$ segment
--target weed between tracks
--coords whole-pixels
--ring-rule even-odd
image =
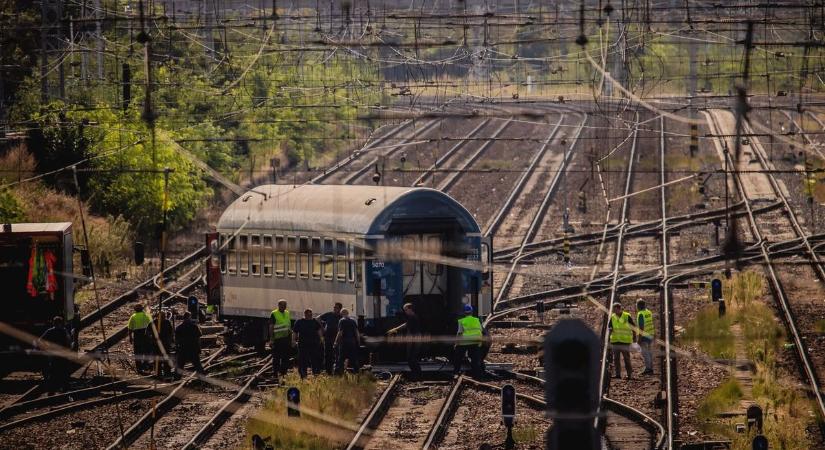
[[[733,375],[714,390],[703,400],[697,412],[698,417],[704,424],[704,432],[725,437],[732,441],[732,450],[749,450],[755,432],[739,434],[735,432],[735,424],[747,422],[744,416],[744,406],[753,403],[762,407],[764,415],[764,433],[773,447],[791,450],[810,448],[811,436],[806,433],[815,420],[813,405],[781,369],[778,357],[781,353],[794,350],[782,348],[785,341],[784,331],[773,310],[763,302],[765,283],[763,276],[757,272],[748,271],[733,276],[724,287],[724,294],[730,305],[727,316],[719,318],[716,306],[710,306],[689,325],[683,339],[689,339],[710,356],[731,355],[726,359],[734,359],[738,352],[752,363],[751,386],[747,390]],[[739,410],[743,415],[730,418],[717,418],[720,413]],[[730,328],[737,324],[742,333],[735,334]]]
[[[274,448],[282,448],[306,450],[324,450],[338,448],[352,437],[353,433],[346,428],[347,425],[354,426],[358,415],[371,405],[375,392],[375,383],[371,375],[363,374],[356,376],[331,377],[324,375],[301,380],[296,374],[290,374],[284,379],[286,387],[279,387],[269,392],[269,397],[262,408],[247,421],[245,444],[240,448],[249,448],[252,436],[256,434],[268,440]],[[299,388],[301,393],[301,406],[307,409],[300,418],[288,417],[286,411],[286,389],[293,386]],[[312,417],[313,412],[324,417]]]

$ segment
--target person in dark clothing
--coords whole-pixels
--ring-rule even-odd
[[[147,330],[148,335],[156,361],[155,365],[158,377],[168,376],[173,374],[169,360],[167,355],[171,354],[175,331],[167,315],[162,312],[159,316],[160,320],[154,320]]]
[[[332,311],[322,314],[319,319],[323,325],[324,337],[324,367],[327,374],[332,375],[336,358],[335,355],[335,340],[338,330],[338,324],[341,318],[340,312],[342,308],[342,303],[335,303]]]
[[[361,343],[361,337],[359,332],[357,323],[349,317],[349,311],[342,308],[341,313],[342,317],[339,322],[338,327],[338,331],[335,341],[335,345],[338,349],[338,355],[335,368],[335,374],[342,374],[344,370],[346,361],[349,361],[349,368],[351,372],[358,373],[360,368],[359,363],[359,351]]]
[[[406,335],[406,357],[410,371],[410,379],[414,380],[420,378],[421,374],[421,368],[419,363],[422,344],[422,327],[421,322],[415,311],[412,303],[406,303],[403,307],[403,324],[389,331],[388,334],[394,335],[403,329]]]
[[[50,354],[46,358],[44,370],[44,379],[47,385],[47,389],[50,394],[59,391],[63,392],[67,390],[68,386],[68,365],[66,360],[61,356]],[[37,348],[43,350],[68,351],[71,344],[71,339],[69,333],[65,327],[63,317],[57,316],[52,319],[52,327],[45,331],[41,336],[36,343]]]
[[[176,368],[178,372],[176,378],[180,377],[179,373],[184,367],[186,363],[191,362],[198,373],[206,373],[200,362],[200,342],[201,332],[199,327],[191,317],[191,313],[187,311],[183,317],[183,321],[179,324],[175,330],[175,338],[177,353],[177,361]]]
[[[312,367],[312,374],[318,376],[321,372],[321,346],[324,339],[321,323],[317,319],[313,318],[313,313],[311,309],[304,310],[304,318],[297,320],[293,327],[293,337],[298,349],[298,373],[303,380],[307,377],[307,371],[308,367]]]

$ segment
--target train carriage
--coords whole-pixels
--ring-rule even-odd
[[[442,192],[424,188],[322,185],[264,185],[244,194],[229,206],[219,220],[216,233],[207,238],[213,251],[212,264],[219,267],[207,281],[209,291],[221,293],[210,297],[210,302],[219,304],[221,317],[243,344],[262,344],[267,338],[269,317],[279,298],[287,299],[294,318],[306,307],[318,313],[331,310],[334,303],[339,302],[351,310],[364,333],[379,336],[398,323],[403,303],[415,304],[426,332],[436,335],[455,333],[455,319],[465,304],[472,304],[481,317],[490,313],[492,301],[490,262],[492,255],[489,241],[482,237],[478,224],[462,205]]]

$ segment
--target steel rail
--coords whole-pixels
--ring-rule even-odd
[[[481,123],[468,133],[464,139],[461,139],[456,143],[440,157],[416,179],[413,181],[412,186],[418,186],[423,185],[426,178],[432,175],[437,168],[445,163],[449,159],[459,150],[469,142],[468,138],[476,133],[480,130],[488,125],[492,120],[491,118],[486,118]]]
[[[504,205],[492,220],[485,231],[485,236],[494,236],[498,230],[507,214],[510,212],[517,199],[520,195],[526,184],[528,179],[532,176],[537,166],[541,161],[546,153],[552,141],[556,136],[565,116],[563,113],[558,121],[533,157],[528,167],[516,183],[505,201]]]
[[[375,165],[399,151],[403,147],[399,146],[394,146],[386,150],[359,169],[352,173],[344,179],[343,184],[349,185],[353,184],[371,170]],[[412,134],[402,139],[402,143],[408,142],[416,138],[429,132],[441,123],[441,120],[437,119],[433,119],[423,126],[423,127],[413,130]]]
[[[107,450],[112,450],[130,447],[149,429],[162,417],[180,403],[187,394],[185,388],[191,383],[200,378],[198,373],[193,372],[183,379],[174,384],[175,387],[159,402],[151,409],[145,413],[111,444],[107,446]],[[264,368],[258,371],[264,371],[267,366],[266,363],[267,357],[262,359]],[[210,368],[218,364],[206,364],[203,368]],[[210,361],[218,355],[217,352],[210,357]]]
[[[330,176],[356,160],[361,156],[361,152],[365,151],[377,146],[382,143],[398,134],[404,129],[414,122],[411,120],[406,120],[391,130],[365,145],[359,149],[355,150],[348,156],[331,167],[324,169],[322,174],[318,175],[310,180],[310,184],[318,184],[323,182]]]
[[[345,450],[361,450],[366,446],[371,438],[372,431],[377,429],[396,397],[401,383],[401,374],[396,374],[392,378],[389,384],[371,407],[367,415],[357,431],[347,446]]]
[[[83,402],[74,402],[45,411],[44,412],[21,418],[12,422],[0,424],[0,432],[15,428],[30,423],[50,419],[68,413],[79,410],[84,410],[91,407],[109,404],[123,399],[132,398],[142,398],[154,396],[167,391],[178,383],[166,383],[161,385],[143,387],[135,390]],[[207,358],[206,363],[206,367],[213,367],[224,363],[209,364],[222,353],[225,347],[222,347]],[[140,381],[135,378],[128,381]]]
[[[426,437],[422,450],[429,450],[437,447],[447,430],[448,424],[455,412],[460,394],[466,386],[466,377],[459,376],[441,407],[437,416]]]
[[[607,312],[604,316],[602,327],[602,355],[600,371],[599,389],[600,397],[606,396],[609,389],[609,369],[607,356],[610,349],[608,328],[608,324],[618,293],[617,286],[620,275],[621,262],[623,258],[624,234],[627,224],[627,215],[630,198],[626,196],[622,201],[622,205],[619,222],[620,226],[615,246],[611,290],[607,304]],[[624,192],[625,196],[629,195],[632,186],[634,162],[638,140],[638,129],[639,117],[637,112],[632,141],[628,158],[628,166]],[[597,409],[596,425],[600,426],[599,414],[602,408],[601,401]]]
[[[815,399],[821,415],[825,416],[825,401],[819,388],[818,378],[808,355],[806,347],[803,343],[796,325],[796,321],[784,289],[775,271],[770,254],[767,250],[767,244],[761,233],[754,216],[749,214],[749,226],[753,234],[758,240],[765,268],[769,276],[770,284],[776,300],[783,315],[784,321],[791,335],[798,358],[810,386],[810,393]],[[734,183],[740,195],[746,202],[746,208],[750,211],[750,202],[739,173],[734,171]],[[709,116],[717,129],[721,131],[721,125],[713,112],[708,112]],[[729,154],[725,154],[728,161],[735,168],[735,163]],[[781,192],[776,193],[781,196]]]
[[[524,246],[528,244],[535,237],[553,198],[562,178],[566,172],[569,164],[574,154],[575,146],[580,142],[579,138],[588,117],[585,113],[569,147],[568,151],[566,151],[559,168],[552,179],[539,207],[534,215],[527,232],[521,242],[520,249],[507,274],[496,296],[493,306],[493,310],[495,310],[500,301],[506,296],[515,278],[515,269],[519,262],[518,258],[523,251]]]
[[[498,137],[512,122],[512,117],[503,120],[504,123],[499,127],[496,130],[491,137],[487,138],[476,150],[470,157],[466,159],[463,165],[458,169],[448,174],[442,182],[438,186],[438,190],[445,192],[452,188],[462,174],[484,153],[487,148],[495,142],[494,139]]]
[[[668,230],[673,231],[705,224],[727,217],[725,208],[721,208],[697,214],[689,214],[682,216],[670,217]],[[525,258],[540,255],[547,251],[555,249],[559,244],[563,243],[564,238],[553,238],[529,244],[524,248],[531,251],[523,253]],[[661,227],[661,219],[637,223],[628,226],[625,232],[627,236],[649,233],[658,233]],[[572,234],[567,239],[572,243],[584,243],[590,245],[604,236],[603,231]],[[512,259],[518,247],[509,247],[496,252],[494,259],[499,261]],[[778,201],[769,205],[763,206],[755,210],[756,213],[768,212],[781,207],[782,203]],[[742,202],[730,207],[730,209],[736,211],[743,208]],[[609,239],[615,239],[615,230],[610,230],[607,234]],[[743,210],[735,213],[742,216],[746,214]]]
[[[161,274],[157,274],[152,277],[142,282],[127,292],[121,295],[109,302],[101,306],[101,308],[81,318],[80,325],[81,330],[99,321],[101,317],[104,317],[127,302],[137,298],[141,291],[148,289],[156,290],[155,281],[159,278]],[[174,274],[193,261],[206,253],[206,247],[202,246],[185,257],[164,270],[163,276]]]
[[[264,363],[261,368],[248,379],[235,396],[225,403],[209,420],[182,448],[186,450],[193,450],[199,448],[209,440],[220,428],[225,422],[235,414],[242,404],[246,403],[251,396],[251,390],[255,388],[261,376],[272,367],[271,356],[269,361]]]
[[[674,358],[671,352],[671,338],[673,334],[674,314],[671,303],[669,269],[669,252],[667,228],[668,221],[666,196],[665,151],[664,116],[660,116],[660,137],[659,141],[660,159],[660,178],[661,232],[662,276],[665,280],[661,291],[662,301],[661,315],[664,326],[660,328],[664,344],[663,370],[661,374],[666,393],[665,420],[666,449],[673,449],[675,431],[677,427],[677,403],[674,394],[679,394],[673,386],[678,386],[676,369]]]

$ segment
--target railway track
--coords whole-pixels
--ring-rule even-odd
[[[128,309],[128,304],[136,299],[145,292],[155,292],[155,296],[161,291],[158,282],[161,274],[157,274],[105,304],[101,308],[82,318],[80,322],[81,332],[86,331],[94,327],[99,327],[101,322],[108,328],[119,326],[113,334],[107,328],[106,338],[86,352],[86,356],[96,358],[100,352],[104,352],[127,336],[128,331],[125,325],[115,325],[125,323],[124,318],[109,319],[109,316]],[[17,411],[39,398],[46,391],[44,382],[39,382],[26,391],[5,403],[0,409],[0,420],[8,415],[13,411]],[[193,263],[198,264],[205,251],[205,247],[200,247],[166,269],[163,273],[166,285],[174,282],[175,276],[190,267]],[[171,298],[188,293],[199,284],[199,279],[177,292]],[[88,365],[83,366],[76,366],[75,376],[83,376]],[[80,389],[85,395],[100,388],[93,386]],[[87,339],[81,342],[81,347],[90,345]]]
[[[465,377],[459,377],[455,382],[442,385],[437,388],[445,391],[446,398],[423,401],[419,399],[414,402],[410,401],[420,389],[429,390],[430,386],[404,380],[402,376],[396,375],[373,405],[358,430],[347,447],[348,449],[381,448],[390,433],[385,430],[384,421],[388,414],[396,417],[412,410],[429,411],[428,416],[435,418],[431,425],[419,423],[419,428],[431,430],[427,435],[403,436],[406,441],[415,440],[417,445],[427,448],[440,436],[438,431],[433,431],[433,426],[444,431],[450,413],[449,409],[454,406],[466,384]],[[526,171],[511,189],[504,203],[499,209],[492,222],[492,226],[488,227],[485,234],[495,232],[502,219],[509,212],[528,179],[533,173],[556,134],[563,119],[563,116],[553,127],[531,159]],[[439,183],[439,188],[448,190],[456,184],[459,176],[466,173],[466,169],[476,162],[489,146],[495,141],[491,139],[484,142],[471,152],[458,170],[452,172]],[[418,184],[433,174],[434,168],[451,158],[455,159],[459,149],[466,147],[465,142],[486,126],[490,125],[491,120],[484,120],[450,149],[412,184]],[[511,123],[513,119],[505,120],[495,130],[491,138],[499,136]],[[405,405],[401,408],[392,408],[393,403],[401,401]]]
[[[750,206],[750,194],[746,188],[740,172],[736,170],[733,175],[735,189],[744,200],[748,213],[747,220],[750,231],[757,240],[765,271],[778,308],[794,346],[799,365],[804,378],[808,386],[808,394],[815,400],[819,414],[825,415],[825,400],[820,389],[818,375],[808,353],[808,347],[801,337],[796,318],[789,298],[779,277],[774,262],[774,257],[771,253],[760,223],[752,213]],[[784,193],[770,170],[770,165],[766,160],[760,149],[756,148],[754,153],[762,167],[767,170],[766,174],[775,196],[783,202],[784,208],[784,215],[797,237],[802,243],[809,258],[807,263],[811,265],[818,276],[822,268],[817,255],[810,243],[807,235],[800,227],[794,211],[790,206]],[[707,112],[710,121],[717,130],[724,130],[719,115],[724,113],[716,111]],[[736,168],[736,163],[727,153],[728,162]]]

